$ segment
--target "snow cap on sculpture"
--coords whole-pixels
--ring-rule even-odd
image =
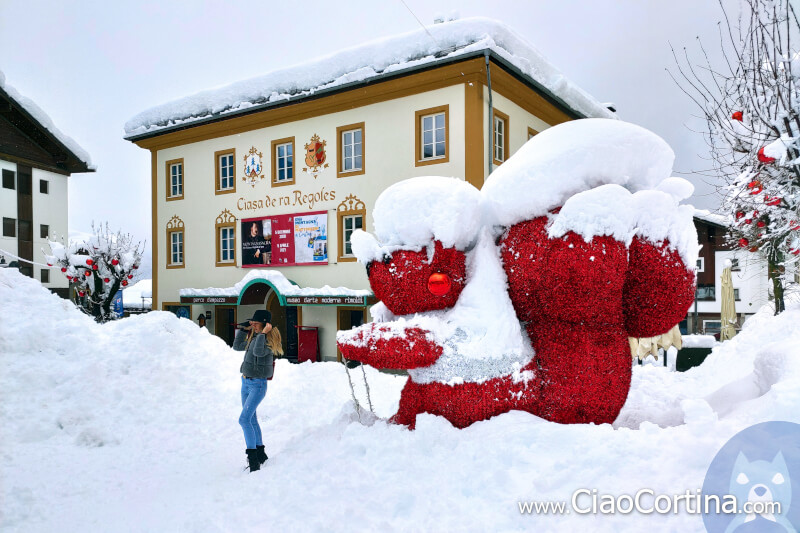
[[[470,184],[460,179],[436,176],[423,176],[404,180],[389,187],[378,197],[373,212],[375,238],[363,231],[355,231],[351,238],[353,253],[364,265],[400,249],[419,250],[438,240],[444,248],[467,249],[473,245],[481,227],[480,191]]]
[[[551,210],[562,205],[574,194],[608,184],[619,185],[632,192],[656,188],[662,181],[670,177],[675,154],[667,143],[657,135],[637,125],[610,119],[582,119],[561,124],[545,130],[526,143],[519,151],[489,176],[482,190],[488,217],[492,223],[507,226],[547,214]]]

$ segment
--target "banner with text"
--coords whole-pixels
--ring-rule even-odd
[[[309,213],[282,215],[241,220],[242,250],[242,267],[247,268],[270,266],[323,265],[328,263],[327,246],[327,211]]]

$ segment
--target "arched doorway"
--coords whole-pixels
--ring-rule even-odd
[[[280,305],[283,299],[271,284],[267,282],[256,281],[249,284],[242,292],[239,301],[239,311],[240,315],[253,312],[257,309],[265,309],[271,312],[273,326],[277,327],[281,333],[284,356],[292,361],[296,361],[298,350],[297,325],[301,324],[300,307]]]

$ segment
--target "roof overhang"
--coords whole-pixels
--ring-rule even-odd
[[[4,149],[0,148],[0,152],[17,162],[34,166],[40,166],[64,174],[95,172],[92,168],[43,125],[6,91],[0,86],[0,116],[8,122],[24,137],[49,155],[51,159],[44,161],[15,156],[14,151],[9,147]]]

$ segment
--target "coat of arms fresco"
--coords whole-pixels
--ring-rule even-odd
[[[305,162],[308,167],[304,167],[303,171],[311,174],[316,178],[323,169],[329,166],[326,162],[326,151],[325,149],[327,142],[320,139],[318,135],[314,134],[311,139],[310,142],[305,144],[305,148],[306,152],[305,157]]]
[[[255,147],[251,147],[248,153],[244,154],[244,173],[242,180],[254,187],[258,181],[264,177],[262,173],[263,168],[262,161],[263,154],[257,151]]]

